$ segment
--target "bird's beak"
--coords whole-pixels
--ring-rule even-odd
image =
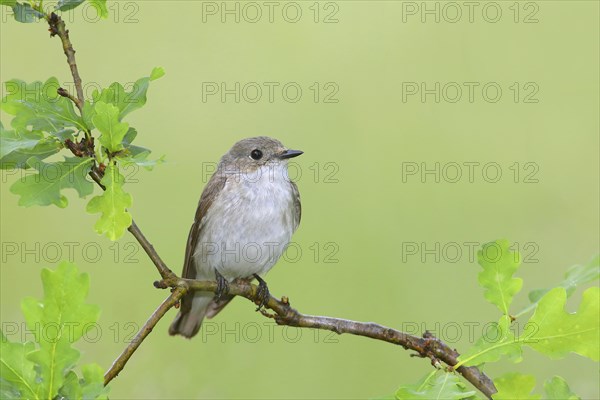
[[[303,154],[303,151],[297,150],[285,150],[284,152],[280,153],[278,157],[281,159],[287,159],[299,156],[299,155]]]

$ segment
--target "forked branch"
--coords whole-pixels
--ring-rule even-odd
[[[443,367],[442,363],[446,364],[449,370],[458,362],[458,352],[426,331],[422,338],[371,322],[362,322],[330,317],[309,315],[303,314],[291,307],[288,299],[284,297],[280,300],[272,296],[263,307],[275,313],[269,313],[262,308],[261,312],[264,316],[274,319],[277,324],[302,328],[308,328],[332,331],[339,334],[349,334],[366,337],[402,346],[405,349],[415,351],[419,357],[430,359],[432,364],[437,368]],[[109,383],[124,367],[127,361],[139,346],[137,339],[143,340],[165,313],[164,306],[169,308],[177,304],[173,300],[174,296],[181,298],[186,291],[200,291],[216,293],[217,289],[217,283],[213,281],[201,281],[177,278],[164,279],[153,284],[158,288],[174,288],[173,293],[155,312],[142,328],[135,341],[134,345],[130,344],[114,363],[105,375],[105,384]],[[492,380],[477,368],[461,366],[457,370],[465,379],[489,398],[497,391]],[[235,281],[229,285],[229,294],[243,297],[259,305],[258,286],[242,281]]]

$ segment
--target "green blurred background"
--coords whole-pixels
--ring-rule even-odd
[[[519,273],[526,283],[512,310],[527,305],[526,291],[555,284],[569,265],[587,262],[598,250],[599,2],[563,1],[477,3],[471,22],[464,3],[360,1],[274,3],[271,23],[265,3],[178,1],[109,2],[109,19],[97,22],[94,9],[76,9],[66,17],[88,95],[96,87],[146,77],[154,66],[163,66],[168,74],[151,85],[148,105],[127,118],[139,133],[137,142],[169,160],[152,172],[127,170],[128,190],[134,195],[133,217],[172,269],[180,271],[188,231],[208,170],[235,141],[247,136],[270,135],[306,153],[294,164],[303,204],[303,220],[294,238],[303,255],[281,260],[267,278],[273,295],[287,295],[302,312],[377,322],[416,333],[429,329],[458,349],[466,349],[486,322],[498,320],[499,311],[485,301],[477,281],[478,269],[465,243],[507,238],[528,257]],[[367,339],[275,327],[248,302],[237,299],[192,341],[166,335],[174,310],[157,327],[112,385],[111,398],[313,398],[364,398],[392,393],[400,383],[413,383],[432,369],[428,361],[412,358],[402,349]],[[98,328],[81,345],[83,362],[95,361],[107,368],[167,293],[153,289],[154,267],[128,234],[115,245],[92,231],[96,217],[85,213],[85,203],[71,192],[69,208],[20,208],[8,188],[19,174],[2,174],[1,245],[17,244],[18,254],[3,253],[1,272],[1,322],[21,324],[20,299],[27,295],[41,296],[40,268],[54,266],[58,248],[64,260],[69,257],[92,276],[91,301],[103,309]],[[58,39],[49,40],[45,24],[17,24],[3,8],[1,31],[1,81],[16,78],[31,81],[56,76],[62,82],[72,81]],[[599,398],[598,365],[574,354],[555,362],[526,349],[524,362],[514,365],[504,361],[487,367],[492,378],[512,369],[536,375],[539,387],[552,375],[563,375],[582,398]],[[440,101],[402,90],[425,82],[429,89],[440,82]],[[232,96],[208,95],[203,89],[225,83],[230,90],[240,83],[239,102]],[[437,162],[446,175],[405,175],[408,165],[433,169]],[[492,81],[503,90],[497,102],[486,101],[480,89]],[[281,91],[287,83],[302,89],[302,96],[295,103]],[[503,174],[494,184],[495,168],[482,175],[482,166],[492,162]],[[464,162],[480,162],[470,183]],[[453,184],[453,163],[461,164],[463,177]],[[464,81],[478,83],[471,103]],[[455,89],[454,81],[463,89],[462,97],[454,103]],[[439,23],[434,14],[422,14],[423,8],[439,9]],[[580,291],[570,301],[568,309],[577,309]],[[271,103],[265,81],[276,87]],[[264,91],[254,103],[256,85]],[[255,23],[257,4],[263,16]],[[457,4],[463,16],[455,23]],[[238,8],[239,15],[223,13]],[[315,81],[320,90],[315,102]],[[2,113],[5,126],[11,121]]]

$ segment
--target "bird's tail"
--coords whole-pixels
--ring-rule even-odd
[[[197,292],[197,293],[187,295],[182,299],[180,311],[171,325],[169,329],[169,335],[181,335],[187,338],[190,338],[196,335],[200,329],[203,320],[207,312],[209,305],[213,299],[213,295],[204,293]]]

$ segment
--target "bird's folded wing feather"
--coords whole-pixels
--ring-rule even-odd
[[[195,218],[190,230],[186,246],[184,265],[182,273],[182,277],[188,279],[196,279],[197,274],[197,270],[195,265],[194,254],[197,246],[201,231],[206,221],[208,211],[213,202],[225,185],[227,177],[217,171],[211,178],[203,191],[196,211]],[[184,313],[191,307],[191,300],[193,297],[193,293],[189,293],[182,299],[181,312]]]

